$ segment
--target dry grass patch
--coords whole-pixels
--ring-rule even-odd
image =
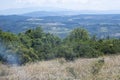
[[[120,56],[109,56],[102,58],[84,59],[78,59],[72,62],[68,62],[64,59],[57,59],[49,61],[44,61],[33,63],[26,64],[25,66],[10,66],[12,67],[5,65],[0,64],[0,80],[120,80]]]

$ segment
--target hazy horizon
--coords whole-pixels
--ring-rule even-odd
[[[61,10],[61,11],[65,10],[66,12],[66,10],[77,11],[99,11],[97,12],[102,11],[100,12],[109,11],[110,13],[110,10],[112,14],[113,12],[117,14],[117,13],[120,14],[120,8],[119,10],[120,5],[118,4],[120,4],[120,0],[113,0],[115,1],[111,0],[11,0],[13,1],[3,0],[5,1],[1,1],[0,6],[0,14],[19,14],[35,11],[57,11]]]
[[[21,8],[36,7],[50,7],[61,8],[75,10],[120,10],[119,7],[120,7],[119,3],[120,5],[120,0],[38,0],[40,1],[36,0],[11,0],[13,1],[3,0],[5,1],[1,1],[0,6],[1,7],[0,10],[10,9]]]

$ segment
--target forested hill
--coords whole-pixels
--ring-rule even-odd
[[[105,39],[97,39],[96,36],[90,36],[88,31],[84,29],[80,28],[76,28],[67,35],[64,39],[60,39],[59,37],[49,33],[44,32],[40,27],[36,27],[38,28],[28,30],[23,33],[15,34],[9,32],[5,32],[1,30],[0,31],[0,61],[4,63],[13,64],[24,64],[28,62],[33,62],[43,60],[48,60],[56,58],[64,58],[69,61],[69,60],[73,60],[77,58],[93,58],[101,56],[120,53],[120,39],[113,39],[108,37]]]

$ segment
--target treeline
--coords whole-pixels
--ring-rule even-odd
[[[56,58],[60,58],[62,57],[66,59],[67,60],[73,60],[77,58],[83,57],[84,58],[92,58],[106,55],[113,54],[119,54],[120,52],[120,39],[110,39],[109,37],[105,39],[97,39],[96,36],[92,36],[92,38],[87,31],[85,29],[77,28],[70,32],[68,36],[66,38],[62,39],[59,38],[59,37],[52,34],[43,32],[43,30],[39,27],[38,27],[34,29],[30,29],[25,32],[21,33],[17,35],[9,32],[2,32],[4,31],[0,30],[0,61],[6,63],[11,63],[24,64],[28,62],[32,62],[44,60],[48,60]]]

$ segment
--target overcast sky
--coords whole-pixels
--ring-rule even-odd
[[[49,7],[62,8],[66,9],[81,10],[120,10],[120,0],[1,0],[0,3],[0,10],[8,9],[21,8],[36,7]]]

